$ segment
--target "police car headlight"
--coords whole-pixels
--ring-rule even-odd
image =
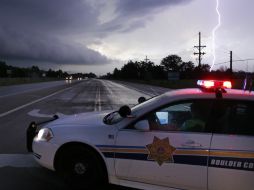
[[[47,142],[53,138],[53,131],[52,133],[51,129],[47,128],[43,128],[39,130],[36,140],[41,141],[47,141]]]

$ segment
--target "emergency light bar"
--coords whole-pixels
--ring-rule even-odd
[[[232,85],[230,81],[226,81],[210,80],[198,80],[197,83],[197,85],[203,88],[208,89],[225,89],[232,88]]]

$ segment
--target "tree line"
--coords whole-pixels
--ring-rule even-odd
[[[155,65],[153,61],[133,61],[131,60],[126,63],[121,69],[115,68],[112,73],[107,73],[103,78],[111,79],[115,79],[148,80],[163,80],[168,79],[170,74],[176,74],[181,79],[195,79],[207,77],[227,78],[231,77],[230,69],[222,69],[215,71],[209,72],[210,68],[209,64],[202,64],[199,66],[195,66],[193,62],[190,61],[186,62],[182,61],[181,57],[173,54],[166,57],[162,59],[159,65]]]
[[[18,77],[24,78],[22,77],[37,78],[45,77],[52,78],[65,78],[71,75],[74,77],[72,78],[78,78],[80,77],[85,78],[83,77],[93,78],[98,77],[93,73],[78,73],[70,74],[61,70],[62,69],[56,70],[49,69],[46,71],[44,70],[39,68],[38,66],[33,66],[25,68],[18,67],[7,65],[4,61],[0,61],[0,77],[4,78],[5,77],[20,78]]]

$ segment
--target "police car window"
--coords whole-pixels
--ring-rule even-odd
[[[213,117],[214,115],[214,132],[217,133],[233,134],[244,135],[254,135],[254,102],[250,101],[232,101],[223,100],[225,101],[221,101],[215,105],[214,112]],[[224,112],[223,114],[219,115],[218,116],[217,110],[222,110],[219,112]]]
[[[209,115],[212,103],[211,101],[205,100],[192,100],[194,101],[189,101],[173,104],[175,105],[170,105],[163,108],[150,113],[145,117],[145,120],[147,120],[149,124],[150,130],[169,131],[176,131],[203,132],[207,131],[206,129],[206,125],[207,119]]]

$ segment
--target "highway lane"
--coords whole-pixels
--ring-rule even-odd
[[[26,171],[35,182],[33,185],[37,183],[46,182],[50,184],[55,188],[63,189],[62,184],[54,173],[39,167],[38,166],[27,152],[25,144],[26,140],[26,129],[31,121],[41,121],[46,119],[57,113],[60,117],[85,112],[109,110],[114,110],[119,109],[120,106],[127,104],[131,106],[137,103],[137,99],[141,96],[150,97],[161,93],[162,88],[127,83],[115,82],[104,80],[93,79],[91,80],[86,80],[79,83],[71,84],[58,85],[54,87],[45,88],[17,94],[9,94],[9,96],[0,97],[0,142],[0,178],[7,177],[3,174],[7,171],[15,176],[22,176],[16,184],[23,184],[29,189],[27,176],[24,176]],[[11,188],[14,184],[5,183],[6,186]],[[15,111],[7,113],[10,110],[14,110]],[[40,185],[40,187],[48,187],[46,186]],[[169,89],[163,89],[166,91]]]
[[[57,93],[62,91],[60,90],[65,90],[74,85],[80,82],[81,81],[74,81],[70,83],[71,82],[65,81],[58,81],[56,82],[49,82],[45,83],[31,84],[21,85],[21,87],[18,87],[18,85],[5,87],[0,87],[0,117],[1,117],[6,114],[2,114],[5,113],[16,108],[24,105],[34,101],[38,101],[41,98],[45,98],[53,93]],[[42,84],[42,88],[38,88],[38,84]]]
[[[129,82],[121,81],[115,81],[115,82],[127,87],[128,88],[135,90],[148,95],[149,96],[154,96],[159,95],[166,92],[170,90],[170,89],[162,87],[148,85],[146,84],[138,84]]]
[[[17,190],[21,189],[28,190],[73,190],[63,182],[62,178],[57,175],[56,173],[41,167],[19,167],[21,168],[7,166],[7,167],[0,168],[0,175],[1,183],[0,185],[1,189],[6,190]],[[128,188],[110,184],[109,186],[103,188],[103,190],[134,190],[136,189],[130,188]],[[93,189],[90,190],[94,190],[94,187]]]
[[[26,92],[30,92],[38,90],[45,89],[53,87],[56,87],[61,85],[65,85],[66,83],[66,81],[62,80],[61,81],[45,82],[36,83],[28,84],[14,85],[8,86],[4,86],[0,87],[0,98],[3,97],[8,97],[6,96],[21,94]]]
[[[137,104],[137,100],[140,96],[151,97],[148,95],[140,92],[117,83],[111,81],[95,80],[88,80],[69,86],[43,89],[38,91],[28,92],[12,96],[0,98],[1,103],[0,124],[1,122],[0,130],[0,134],[5,134],[1,136],[0,153],[26,153],[25,140],[25,132],[27,127],[31,121],[41,121],[52,116],[57,113],[61,116],[81,113],[86,112],[108,110],[116,110],[123,105],[127,104],[131,106]]]

